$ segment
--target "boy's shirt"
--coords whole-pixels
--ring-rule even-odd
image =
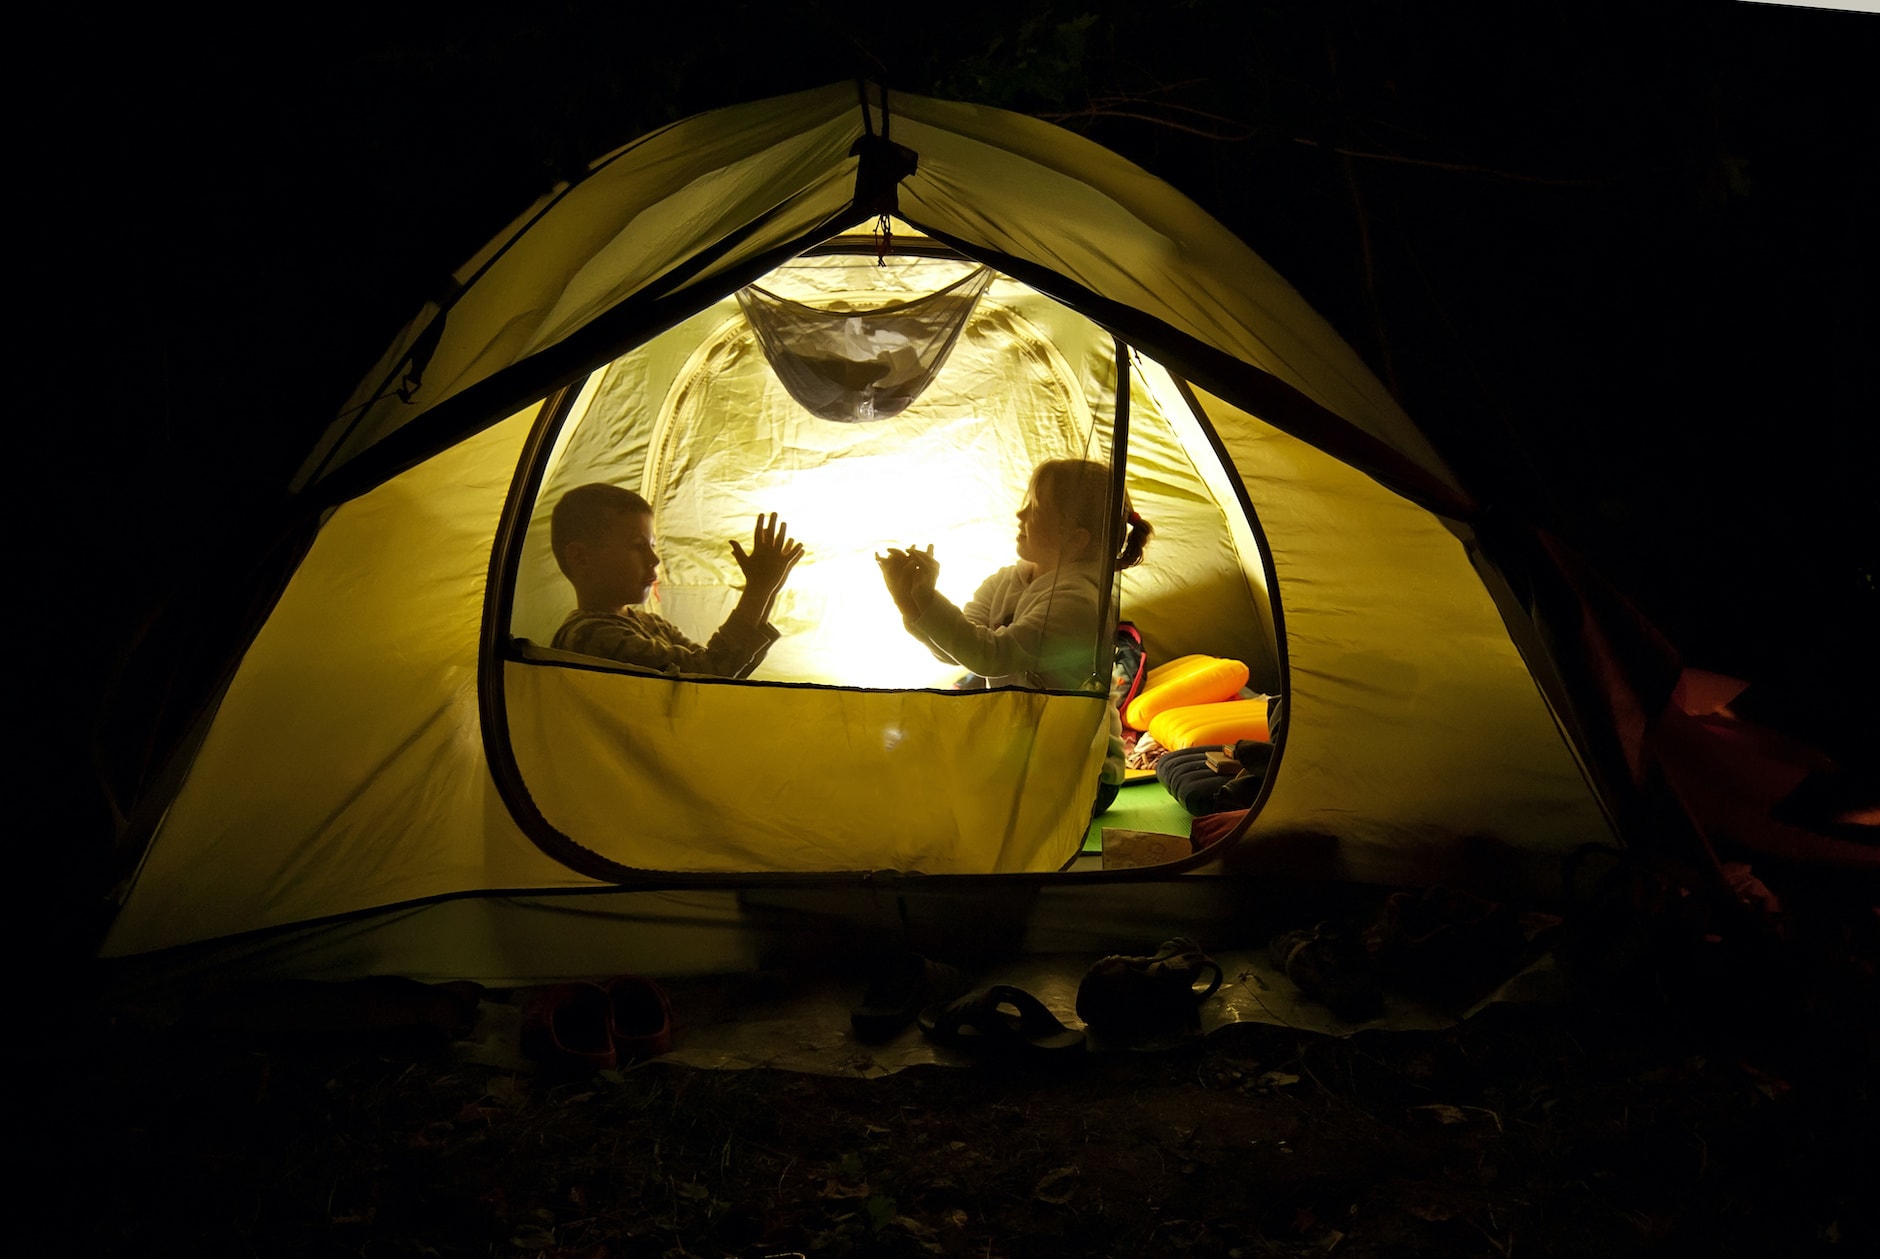
[[[555,634],[552,645],[558,649],[653,669],[670,674],[691,674],[743,678],[755,669],[781,634],[773,627],[730,618],[714,634],[709,644],[701,646],[685,636],[674,624],[657,615],[628,608],[620,612],[576,611],[569,614]]]

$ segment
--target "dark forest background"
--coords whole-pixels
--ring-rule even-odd
[[[1590,556],[1700,665],[1844,698],[1880,695],[1880,505],[1876,501],[1873,303],[1880,16],[1750,3],[1245,3],[1238,0],[1017,0],[1004,5],[546,3],[346,6],[200,15],[71,9],[16,43],[15,248],[26,275],[28,463],[16,464],[38,588],[28,675],[58,679],[31,715],[57,765],[31,783],[71,884],[109,833],[86,750],[96,732],[123,729],[153,697],[111,667],[155,623],[175,642],[213,648],[228,626],[198,612],[238,596],[287,478],[357,379],[450,271],[558,178],[645,130],[714,106],[867,75],[895,89],[985,102],[1054,119],[1129,157],[1197,200],[1275,266],[1358,348],[1483,500],[1542,523]],[[98,667],[66,667],[68,636]]]

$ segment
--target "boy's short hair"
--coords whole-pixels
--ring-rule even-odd
[[[652,514],[652,507],[641,495],[611,483],[587,483],[566,491],[555,505],[551,517],[551,549],[561,570],[567,575],[565,551],[570,542],[590,541],[598,537],[612,521],[624,515],[639,513]]]

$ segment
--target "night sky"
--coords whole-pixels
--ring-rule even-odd
[[[1186,191],[1272,263],[1359,349],[1483,499],[1538,521],[1590,555],[1700,664],[1783,685],[1878,695],[1880,516],[1872,472],[1877,398],[1872,310],[1880,16],[1756,4],[1481,4],[1019,1],[994,7],[566,3],[333,6],[236,19],[67,11],[17,50],[39,71],[16,84],[16,252],[26,260],[25,320],[42,331],[24,415],[48,444],[34,513],[48,533],[41,606],[80,613],[40,627],[41,644],[70,632],[101,662],[129,644],[158,606],[188,613],[239,593],[284,481],[358,378],[448,272],[565,172],[655,126],[702,109],[869,74],[890,86],[1056,116]],[[106,700],[103,672],[65,685],[49,710],[75,748]],[[50,809],[90,844],[102,806],[60,795]],[[213,615],[185,636],[212,642]]]

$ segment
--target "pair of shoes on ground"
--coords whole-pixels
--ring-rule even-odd
[[[634,975],[618,975],[599,984],[585,981],[561,984],[547,989],[523,1011],[522,1051],[551,1068],[576,1072],[614,1069],[620,1062],[664,1054],[670,1047],[672,1018],[669,997],[655,981]]]
[[[1083,1050],[1083,1031],[1066,1026],[1032,994],[1008,984],[975,986],[971,975],[963,969],[911,952],[892,957],[880,970],[849,1018],[857,1038],[866,1042],[887,1040],[916,1020],[926,1038],[947,1047],[984,1055],[1017,1055],[1057,1059]]]
[[[1076,1000],[1077,1014],[1091,1031],[1121,1042],[1138,1042],[1158,1036],[1188,1034],[1197,1029],[1199,1007],[1217,991],[1223,979],[1221,966],[1188,937],[1176,937],[1164,942],[1155,954],[1148,956],[1110,955],[1093,964],[1080,982]]]
[[[1068,1064],[1090,1048],[1086,1031],[1123,1043],[1136,1043],[1170,1033],[1186,1036],[1198,1027],[1197,1009],[1217,991],[1223,980],[1222,968],[1191,939],[1178,937],[1168,940],[1151,956],[1110,955],[1093,964],[1080,982],[1075,1008],[1085,1027],[1070,1027],[1031,993],[1008,984],[987,985],[926,1007],[917,1015],[924,1035],[951,1048]]]

